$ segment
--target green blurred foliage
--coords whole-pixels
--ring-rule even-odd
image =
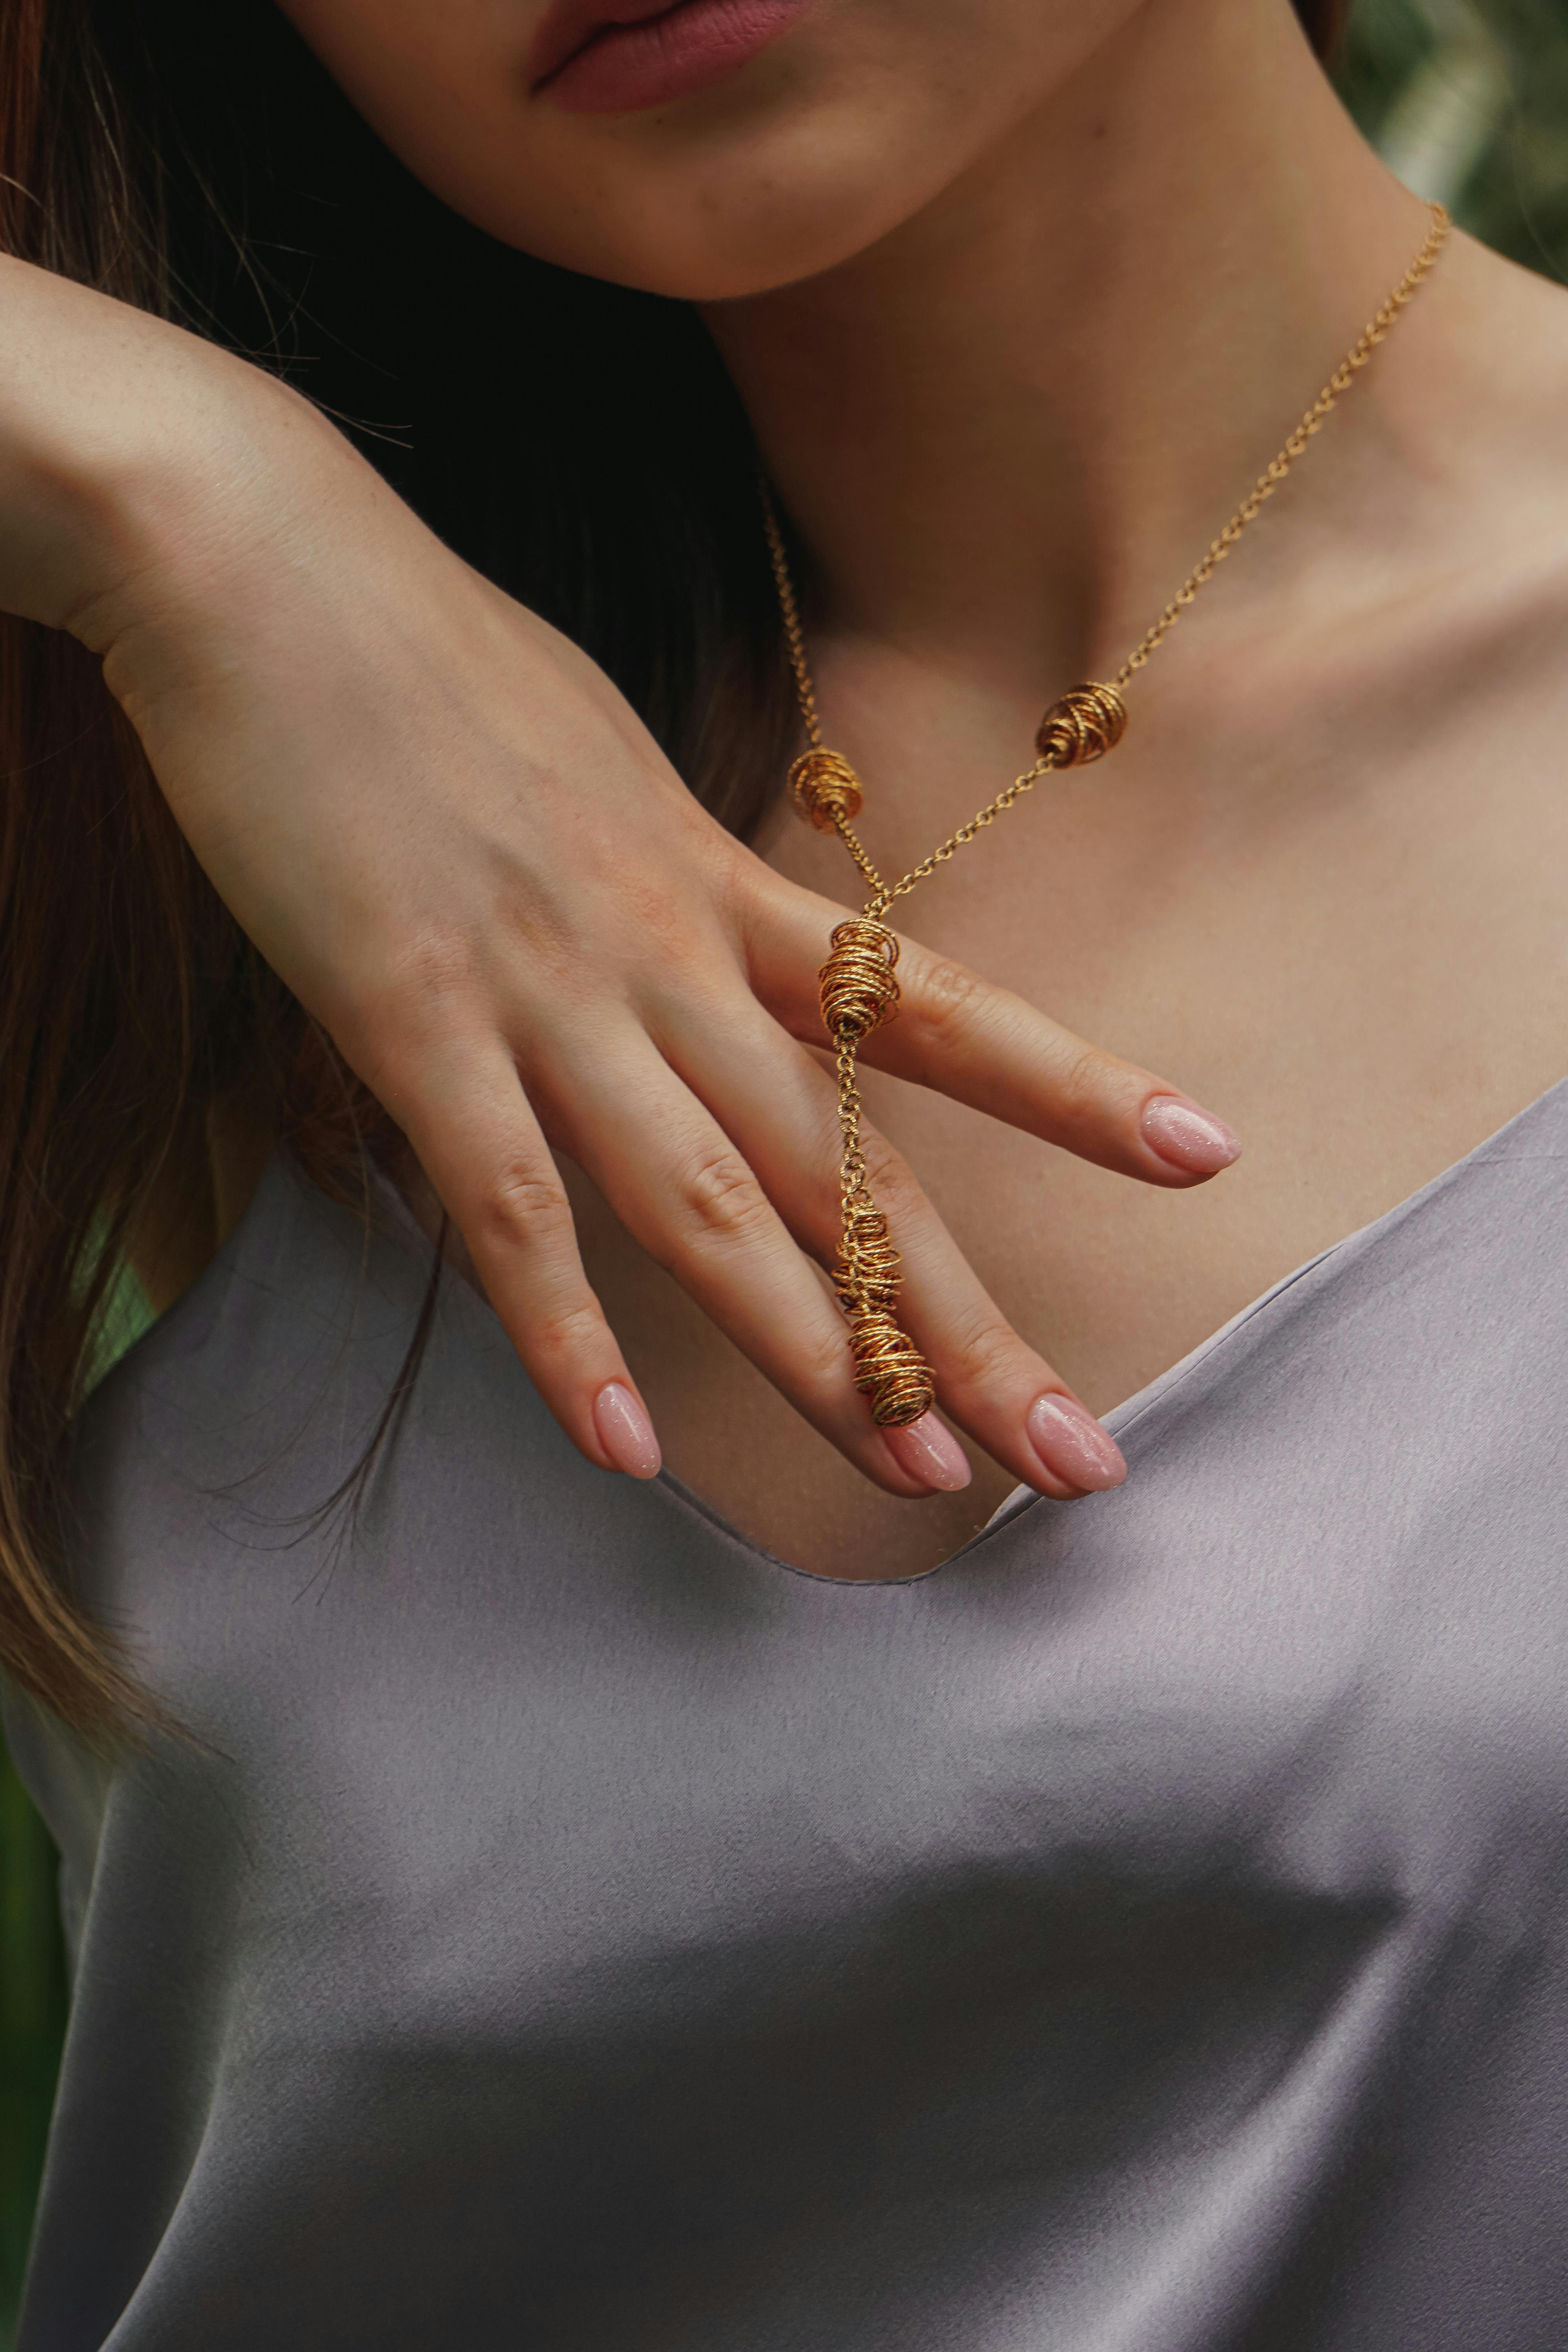
[[[1355,0],[1339,83],[1360,124],[1376,141],[1417,71],[1462,58],[1478,35],[1493,47],[1504,78],[1505,97],[1473,167],[1448,198],[1459,224],[1500,252],[1551,277],[1568,282],[1568,0]]]
[[[1340,78],[1351,110],[1374,141],[1384,133],[1419,74],[1465,52],[1478,28],[1493,44],[1506,77],[1506,95],[1451,201],[1460,224],[1512,258],[1568,282],[1568,0],[1357,0]],[[8,2346],[58,2062],[66,2006],[62,1948],[55,1900],[55,1858],[47,1833],[5,1759],[0,1755],[0,2352]]]

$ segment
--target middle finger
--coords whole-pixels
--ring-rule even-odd
[[[987,1292],[907,1163],[873,1129],[863,1136],[870,1191],[887,1217],[904,1264],[899,1318],[931,1364],[942,1410],[1016,1478],[1060,1499],[1118,1483],[1126,1471],[1114,1441],[1045,1360],[1019,1336]],[[684,1017],[664,1013],[655,1041],[731,1140],[795,1240],[824,1265],[830,1265],[839,1242],[838,1163],[841,1143],[836,1083],[808,1052],[786,1039],[765,1013],[731,1013],[717,1023],[711,996]],[[838,1342],[847,1357],[847,1336],[840,1319]],[[899,1452],[898,1433],[884,1433]]]

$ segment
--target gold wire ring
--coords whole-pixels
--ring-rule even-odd
[[[893,969],[899,959],[899,940],[888,927],[863,915],[839,923],[831,933],[831,954],[819,971],[820,1002],[824,1022],[832,1035],[859,1038],[896,1016],[900,995]]]

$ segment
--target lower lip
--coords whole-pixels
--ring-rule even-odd
[[[741,68],[804,14],[812,0],[683,0],[661,16],[631,25],[607,26],[542,85],[539,92],[566,110],[588,113],[630,112],[655,107],[695,93]]]

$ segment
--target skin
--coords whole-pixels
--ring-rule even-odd
[[[99,656],[187,839],[237,919],[389,1108],[410,1145],[404,1176],[434,1223],[441,1207],[548,1406],[593,1463],[650,1476],[658,1449],[619,1345],[581,1265],[566,1180],[576,1167],[638,1243],[820,1435],[887,1494],[916,1498],[967,1476],[963,1454],[934,1415],[918,1432],[879,1433],[851,1381],[841,1321],[816,1269],[837,1238],[832,1089],[802,1040],[820,1037],[814,973],[843,905],[786,881],[704,816],[609,683],[573,648],[442,549],[321,416],[263,373],[183,332],[28,266],[0,257],[0,604],[76,635]],[[1142,1114],[1175,1090],[910,941],[900,968],[905,1010],[867,1058],[1153,1185],[1187,1190],[1203,1171],[1149,1143]],[[1074,1449],[1032,1435],[1042,1399],[1063,1407],[1065,1383],[991,1302],[896,1153],[873,1134],[868,1145],[910,1258],[907,1299],[951,1414],[1007,1471],[1061,1496],[1117,1474],[1108,1440],[1085,1475],[1083,1407]],[[156,1306],[172,1302],[238,1210],[270,1139],[252,1103],[212,1105],[213,1167],[170,1168],[136,1255]],[[516,57],[438,44],[437,71],[405,50],[402,69],[460,126],[468,100],[444,65],[516,88]]]
[[[103,658],[104,678],[135,724],[177,822],[236,916],[392,1112],[410,1144],[405,1178],[435,1220],[442,1205],[542,1397],[592,1462],[650,1476],[658,1451],[618,1344],[582,1269],[566,1188],[550,1145],[589,1172],[614,1213],[819,1433],[890,1494],[926,1495],[930,1439],[882,1437],[850,1382],[839,1317],[804,1249],[830,1255],[836,1234],[830,1087],[796,1037],[820,1034],[813,973],[842,906],[784,881],[700,811],[624,702],[590,661],[442,549],[321,417],[264,374],[184,333],[28,266],[0,259],[0,605],[75,634]],[[907,1017],[877,1044],[874,1057],[1163,1186],[1196,1181],[1142,1140],[1140,1114],[1163,1082],[1086,1047],[1044,1016],[977,982],[957,1019],[936,958],[906,957]],[[995,1457],[1064,1495],[1027,1438],[1029,1406],[1065,1385],[1005,1323],[894,1157],[871,1141],[928,1259],[913,1287],[950,1404]],[[136,1260],[156,1307],[172,1304],[239,1208],[271,1138],[249,1104],[212,1106],[216,1168],[173,1170]],[[761,1072],[767,1104],[794,1103],[786,1131],[769,1138],[747,1113]]]
[[[813,649],[828,734],[872,781],[864,834],[883,866],[902,870],[1022,765],[1041,704],[1075,677],[1109,674],[1189,568],[1420,244],[1425,211],[1381,169],[1336,104],[1281,0],[982,0],[962,11],[911,0],[826,0],[725,84],[653,114],[604,119],[556,112],[518,70],[541,9],[431,11],[417,0],[292,0],[290,13],[383,132],[442,194],[495,230],[554,259],[701,301],[826,586],[826,617]],[[1111,761],[1040,793],[901,910],[919,937],[1142,1065],[1175,1071],[1247,1138],[1247,1160],[1192,1199],[1144,1188],[939,1095],[872,1078],[867,1098],[1017,1331],[1102,1411],[1146,1382],[1298,1264],[1390,1208],[1490,1134],[1563,1075],[1568,820],[1559,752],[1568,706],[1561,634],[1568,614],[1568,302],[1461,238],[1280,495],[1132,690],[1133,728]],[[908,1573],[951,1552],[1013,1481],[977,1454],[971,1488],[911,1511],[837,1465],[575,1179],[587,1262],[679,1474],[757,1540],[809,1569],[847,1577]],[[826,894],[848,887],[842,850],[782,818],[763,847],[773,871]]]
[[[837,846],[782,824],[760,862],[707,824],[593,667],[435,547],[320,419],[239,363],[16,264],[3,270],[11,331],[0,389],[0,596],[96,646],[198,854],[252,933],[394,1109],[543,1395],[587,1454],[609,1466],[593,1401],[635,1373],[677,1471],[761,1542],[822,1573],[901,1574],[946,1556],[1015,1479],[1072,1494],[1027,1441],[1032,1402],[1070,1382],[1100,1409],[1136,1388],[1279,1276],[1445,1167],[1557,1077],[1564,841],[1556,777],[1568,334],[1560,296],[1462,246],[1136,692],[1132,731],[1113,760],[1025,806],[907,907],[906,1011],[867,1058],[917,1084],[867,1087],[889,1143],[876,1173],[908,1259],[907,1308],[980,1475],[942,1499],[872,1431],[846,1376],[842,1325],[805,1257],[832,1248],[832,1092],[813,1056],[815,964],[852,879]],[[872,780],[866,836],[885,866],[909,864],[1023,764],[1040,707],[1073,678],[1115,668],[1419,244],[1425,215],[1360,146],[1279,0],[981,0],[967,9],[824,0],[759,59],[701,95],[643,117],[566,117],[529,87],[524,62],[542,6],[300,0],[289,11],[381,131],[445,196],[535,251],[702,302],[828,592],[815,656],[829,731]],[[1247,1160],[1202,1192],[1140,1139],[1142,1108],[1178,1082],[1243,1130]]]

